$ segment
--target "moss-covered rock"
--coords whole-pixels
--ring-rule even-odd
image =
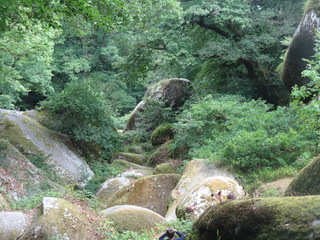
[[[194,224],[192,232],[188,238],[188,240],[226,239],[231,240],[267,240],[274,239],[278,240],[287,239],[303,240],[308,239],[320,239],[320,213],[319,209],[320,203],[320,196],[309,196],[307,197],[291,197],[254,199],[237,201],[231,201],[216,205],[207,209]]]
[[[314,159],[306,166],[302,169],[299,173],[292,181],[288,187],[285,193],[286,196],[292,195],[296,196],[311,195],[319,195],[320,193],[320,156],[319,156]]]
[[[206,160],[201,159],[197,159],[189,162],[183,171],[182,176],[179,182],[175,188],[172,192],[170,196],[170,203],[169,208],[166,215],[166,220],[177,220],[176,211],[177,207],[181,207],[181,209],[191,206],[195,208],[199,208],[194,216],[198,216],[203,210],[206,206],[210,198],[211,192],[221,190],[224,196],[234,188],[229,188],[227,184],[218,179],[227,179],[233,182],[234,178],[233,175],[229,171],[210,162]],[[192,203],[193,197],[193,192],[198,192],[197,196]],[[242,193],[240,191],[238,195],[239,197]],[[211,184],[212,179],[217,179],[212,182]],[[242,189],[240,185],[238,189]],[[205,192],[204,194],[200,193],[203,191]],[[238,184],[234,185],[238,187]],[[188,201],[184,200],[188,199]]]
[[[158,126],[152,133],[151,136],[151,141],[152,145],[157,146],[169,141],[172,139],[173,139],[173,133],[172,124],[168,123]]]
[[[165,79],[158,82],[148,88],[145,94],[146,99],[147,98],[160,99],[164,100],[167,106],[173,106],[173,108],[177,108],[183,105],[183,104],[190,96],[191,92],[191,88],[190,81],[186,79],[180,78],[171,78],[169,79]]]
[[[140,165],[143,165],[146,160],[146,157],[144,155],[140,154],[131,153],[121,152],[122,153],[117,153],[114,158],[115,159],[119,159],[123,160]]]
[[[152,228],[156,227],[157,224],[164,223],[165,219],[157,213],[146,208],[130,205],[121,205],[119,206],[115,206],[102,211],[101,212],[102,219],[103,218],[113,222],[116,227],[118,231],[136,231],[149,230]]]
[[[26,228],[28,223],[27,216],[21,212],[0,212],[0,239],[3,240],[14,240],[19,239]]]
[[[163,144],[159,147],[149,156],[148,161],[147,161],[149,166],[156,166],[160,164],[172,161],[172,159],[170,156],[170,151],[171,141],[170,141]]]
[[[172,174],[176,173],[177,169],[177,166],[172,162],[167,162],[169,163],[164,163],[156,166],[153,172],[154,175],[159,174]]]
[[[69,202],[65,200],[56,198],[51,198],[45,197],[42,204],[40,216],[35,220],[23,235],[21,239],[24,240],[46,240],[51,239],[58,235],[63,236],[64,234],[67,238],[71,240],[88,239],[97,239],[93,233],[95,232],[88,219],[86,215],[82,214],[80,210],[75,206]]]
[[[282,79],[287,88],[291,91],[292,87],[295,85],[301,86],[307,84],[309,80],[301,76],[301,72],[306,69],[307,61],[306,63],[305,59],[309,59],[315,54],[314,50],[316,35],[317,30],[320,30],[319,7],[319,0],[309,0],[306,5],[305,9],[305,13],[295,34],[294,35],[286,54],[282,75]]]
[[[65,145],[53,132],[46,128],[34,119],[26,115],[22,112],[6,110],[0,109],[0,133],[2,138],[7,140],[19,150],[23,155],[32,156],[41,155],[48,156],[46,163],[53,166],[55,171],[60,178],[62,180],[69,183],[75,183],[82,187],[92,178],[93,173],[89,166]]]
[[[101,186],[101,187],[97,193],[98,200],[101,202],[106,202],[112,195],[123,187],[129,185],[130,181],[128,178],[123,177],[119,177],[117,178],[112,178],[105,181]]]
[[[176,109],[183,105],[186,100],[190,97],[191,93],[191,86],[190,81],[185,79],[179,78],[171,78],[162,80],[155,84],[149,87],[146,92],[144,98],[148,98],[160,100],[160,99],[164,100],[167,107],[171,106]],[[132,112],[126,125],[125,131],[137,129],[137,124],[140,118],[139,113],[143,111],[145,107],[146,103],[145,101],[141,101],[135,108]]]
[[[114,194],[112,196],[107,202],[107,207],[112,207],[118,205],[134,205],[142,207],[147,208],[163,216],[166,214],[168,203],[169,197],[172,190],[176,185],[179,180],[180,176],[176,174],[164,174],[160,175],[154,175],[141,178],[134,181]]]
[[[34,165],[23,155],[13,146],[7,141],[3,139],[0,139],[0,186],[3,192],[13,200],[17,200],[23,196],[27,194],[38,193],[49,188],[53,188],[60,189],[59,185],[55,183],[41,170]],[[6,203],[1,201],[1,205],[6,208]]]
[[[119,159],[117,159],[113,161],[112,164],[113,165],[122,167],[124,170],[124,172],[129,172],[129,171],[133,172],[140,173],[144,176],[152,175],[153,168],[148,167],[139,165],[131,162],[129,162],[125,160]],[[124,174],[119,174],[122,175]]]

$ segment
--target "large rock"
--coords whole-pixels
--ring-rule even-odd
[[[295,85],[301,86],[306,84],[309,81],[301,76],[301,72],[306,69],[306,63],[305,59],[310,59],[314,54],[315,38],[316,40],[316,33],[320,28],[319,8],[320,4],[319,1],[309,0],[307,4],[306,12],[304,15],[287,51],[282,75],[282,79],[284,83],[289,90]]]
[[[314,159],[306,166],[302,169],[299,173],[292,181],[288,187],[285,193],[285,195],[303,196],[304,195],[319,195],[320,193],[320,155]]]
[[[21,212],[0,212],[0,240],[14,240],[19,239],[26,228],[27,226],[28,220],[26,216],[26,215]]]
[[[42,204],[41,209],[41,215],[36,219],[22,236],[21,240],[43,240],[52,239],[57,236],[64,236],[71,240],[88,240],[95,239],[95,232],[93,228],[90,224],[86,215],[82,214],[78,208],[69,202],[65,200],[56,198],[49,197],[45,197]]]
[[[101,187],[97,193],[98,200],[102,202],[106,202],[112,195],[123,187],[129,185],[130,181],[128,178],[124,177],[118,177],[116,178],[112,178],[105,181],[101,186]]]
[[[141,178],[132,182],[127,186],[121,189],[112,196],[107,202],[107,207],[110,207],[118,205],[134,205],[142,207],[147,208],[163,216],[166,214],[168,203],[169,197],[172,190],[176,185],[180,177],[179,175],[175,174],[162,174],[160,175],[153,175]]]
[[[6,110],[0,109],[0,131],[1,137],[7,140],[16,147],[17,147],[22,154],[32,156],[42,154],[48,157],[47,164],[54,166],[54,170],[65,182],[78,184],[81,187],[85,186],[88,181],[92,178],[93,173],[89,166],[73,152],[51,131],[32,118],[23,114],[23,112]]]
[[[147,176],[152,175],[153,169],[154,168],[138,165],[140,164],[137,164],[120,159],[117,159],[112,162],[112,165],[119,166],[123,168],[124,169],[123,173],[122,173],[117,176],[121,177],[125,177],[125,176],[133,174],[133,175],[140,174],[142,175],[140,176]]]
[[[143,165],[146,160],[146,157],[144,155],[140,154],[124,152],[119,152],[121,153],[117,153],[114,157],[114,159],[120,159],[125,160],[129,162],[134,163],[138,165]]]
[[[0,139],[0,187],[5,194],[14,200],[18,200],[23,196],[29,193],[38,193],[50,187],[58,189],[60,187],[51,181],[41,170],[36,167],[23,155],[13,146],[6,140]],[[0,196],[0,205],[5,208],[7,205]]]
[[[210,202],[211,193],[216,193],[221,190],[223,199],[226,199],[226,195],[232,192],[236,194],[238,198],[242,198],[244,194],[243,190],[234,179],[234,176],[230,172],[223,168],[219,167],[212,163],[206,160],[198,159],[189,162],[183,172],[180,180],[176,187],[172,192],[170,197],[171,201],[166,217],[167,220],[176,220],[177,218],[176,214],[177,208],[181,209],[185,207],[190,207],[194,208],[193,217],[198,217],[203,212]]]
[[[304,240],[308,239],[313,240],[320,239],[320,213],[319,209],[320,203],[320,196],[309,196],[307,197],[280,197],[230,201],[208,208],[195,223],[192,231],[188,238],[190,240],[216,240],[220,239],[237,240],[268,240],[272,239],[279,240],[287,239]]]
[[[190,97],[190,87],[191,85],[189,80],[181,78],[171,78],[162,80],[148,88],[146,92],[144,97],[145,99],[149,98],[159,100],[164,100],[166,106],[171,106],[176,109],[183,105],[186,100]],[[147,102],[143,100],[137,105],[131,114],[124,131],[135,130],[137,127],[137,122],[139,122],[139,113],[142,112]]]
[[[149,230],[154,227],[158,224],[164,223],[165,221],[164,217],[163,217],[157,213],[146,208],[130,205],[121,205],[119,206],[115,206],[102,211],[101,210],[101,215],[104,219],[111,220],[119,231],[136,231]]]
[[[233,194],[233,198],[243,198],[244,194],[243,188],[234,180],[230,178],[221,176],[217,176],[215,177],[207,178],[201,182],[200,182],[185,195],[178,203],[176,213],[178,217],[183,218],[189,213],[192,219],[196,219],[209,207],[214,204],[220,203],[219,197],[215,197],[215,201],[212,201],[211,194],[221,191],[221,200],[226,202],[228,194]]]

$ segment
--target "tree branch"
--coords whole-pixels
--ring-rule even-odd
[[[206,17],[204,16],[195,16],[192,18],[192,22],[199,25],[200,26],[204,28],[209,29],[214,31],[220,35],[226,38],[230,38],[230,35],[226,32],[217,27],[216,25],[212,24],[207,24],[204,19]]]

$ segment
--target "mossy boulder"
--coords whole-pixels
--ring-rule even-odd
[[[153,172],[154,175],[159,174],[173,174],[177,172],[177,165],[176,165],[172,162],[167,162],[169,163],[164,163],[156,166]]]
[[[151,141],[152,145],[157,146],[165,143],[173,139],[173,131],[172,124],[168,123],[158,126],[152,133],[151,136]]]
[[[320,154],[319,156],[313,159],[308,165],[304,167],[292,181],[288,187],[285,193],[286,196],[293,196],[314,195],[320,195]]]
[[[308,196],[306,197],[284,197],[264,198],[245,200],[228,201],[211,207],[206,210],[195,223],[192,231],[187,240],[227,239],[230,240],[267,240],[274,239],[278,240],[287,239],[303,240],[308,239],[320,239],[320,213],[319,209],[320,203],[320,196]]]
[[[128,178],[122,177],[118,177],[116,178],[112,178],[105,181],[101,186],[101,187],[97,193],[98,200],[102,202],[106,202],[112,195],[123,187],[129,185],[130,181]]]
[[[123,160],[140,165],[143,165],[146,160],[146,158],[145,156],[141,154],[131,153],[124,152],[120,152],[115,155],[114,159],[119,159]]]
[[[178,206],[183,206],[185,199],[192,199],[192,193],[197,190],[201,189],[214,177],[218,177],[217,179],[226,177],[227,179],[234,180],[234,176],[227,169],[220,167],[213,163],[203,159],[197,159],[189,162],[186,166],[182,174],[180,181],[172,192],[170,196],[170,203],[168,211],[166,215],[166,220],[176,220],[176,210]],[[221,183],[221,185],[217,184],[221,181],[216,180],[216,185],[210,185],[207,189],[211,191],[216,189],[219,190],[223,190],[226,185]],[[198,199],[195,204],[192,204],[193,207],[197,207],[202,208],[202,201]],[[212,193],[207,192],[205,198]],[[196,205],[201,203],[199,206]],[[224,194],[227,192],[225,190]],[[202,196],[200,193],[200,197]]]
[[[17,200],[25,195],[34,193],[38,193],[49,188],[55,188],[59,190],[60,186],[52,181],[45,173],[45,172],[38,168],[33,164],[13,146],[6,140],[0,138],[0,186],[2,190],[7,196],[13,200]],[[1,201],[1,206],[6,208],[7,204],[1,200],[4,198],[0,198],[0,203]]]
[[[150,98],[160,100],[160,99],[164,101],[167,107],[171,106],[174,109],[176,109],[183,105],[186,100],[190,97],[191,93],[191,85],[189,80],[181,78],[171,78],[169,79],[165,79],[158,82],[148,88],[145,94],[144,98],[146,99]],[[137,130],[137,124],[140,120],[139,112],[143,112],[147,102],[143,100],[138,104],[132,112],[125,127],[125,131],[133,130]]]
[[[6,110],[0,109],[0,134],[2,138],[7,140],[19,150],[23,155],[30,156],[43,155],[48,157],[46,163],[53,166],[55,171],[60,178],[62,180],[68,183],[76,184],[82,187],[92,178],[93,173],[85,161],[81,159],[64,144],[53,132],[46,128],[34,119],[24,114],[23,112]]]
[[[245,193],[242,187],[234,180],[230,178],[222,176],[217,176],[215,177],[207,178],[203,181],[196,185],[194,188],[190,189],[189,193],[184,196],[179,202],[177,206],[176,212],[177,218],[185,218],[187,214],[193,219],[197,219],[206,209],[212,205],[220,203],[220,201],[216,196],[215,201],[212,201],[211,194],[221,191],[221,201],[227,201],[228,194],[232,193],[236,199],[243,198]]]
[[[28,221],[27,217],[24,213],[20,212],[0,212],[0,239],[3,240],[14,240],[19,239],[26,228],[27,226]]]
[[[306,63],[305,59],[310,59],[315,54],[314,49],[316,36],[316,32],[320,29],[320,24],[319,7],[320,5],[318,0],[309,0],[306,5],[305,13],[294,35],[286,54],[282,75],[282,79],[287,88],[291,91],[292,87],[295,85],[301,86],[307,84],[309,80],[301,75],[301,72],[306,69],[307,61]]]
[[[117,159],[113,161],[112,164],[113,165],[122,167],[124,170],[124,172],[133,172],[140,173],[144,176],[152,175],[153,168],[148,167],[139,165],[131,162],[129,162],[125,160],[119,159]],[[124,174],[120,174],[120,176],[122,175]]]
[[[108,220],[113,222],[116,227],[118,231],[122,232],[123,231],[134,231],[136,232],[146,230],[150,230],[155,227],[159,224],[166,222],[165,221],[164,217],[163,217],[157,213],[146,208],[130,205],[121,205],[119,206],[115,206],[107,209],[100,212],[101,217]]]
[[[95,231],[91,225],[86,215],[81,213],[80,209],[71,203],[65,200],[57,198],[45,197],[42,204],[41,209],[40,215],[35,220],[23,235],[21,240],[45,240],[54,238],[56,236],[61,236],[65,235],[69,240],[90,239],[97,239],[95,236]]]
[[[163,216],[166,214],[168,203],[169,197],[172,190],[176,185],[179,180],[180,176],[176,174],[163,174],[159,175],[153,175],[141,178],[134,181],[114,194],[112,196],[107,202],[106,207],[112,207],[118,205],[134,205],[142,207],[147,208]]]
[[[171,141],[170,141],[168,142],[167,142],[158,147],[149,157],[147,161],[149,166],[156,166],[160,164],[172,161],[172,159],[170,155],[170,151]]]
[[[147,98],[158,99],[162,99],[166,102],[166,106],[173,106],[174,109],[178,108],[183,105],[186,100],[190,97],[191,91],[191,85],[189,80],[181,78],[171,78],[169,79],[165,79],[158,82],[148,88],[145,94],[146,99]]]

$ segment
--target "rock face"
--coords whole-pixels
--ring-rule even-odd
[[[171,106],[175,109],[183,105],[186,100],[190,97],[190,81],[186,79],[180,78],[172,78],[170,79],[165,79],[149,87],[145,94],[144,98],[149,98],[158,100],[163,99],[167,106]],[[125,128],[125,131],[131,130],[135,130],[137,127],[137,123],[139,120],[139,112],[142,112],[146,104],[146,101],[141,101],[132,112],[130,117]]]
[[[283,82],[289,90],[296,84],[300,86],[304,85],[309,81],[301,76],[301,72],[305,69],[307,64],[303,59],[310,59],[314,54],[315,39],[317,30],[320,30],[320,19],[318,13],[319,11],[314,8],[308,9],[303,17],[297,30],[293,37],[293,38],[286,55],[282,77]],[[309,0],[308,4],[312,7],[312,0]],[[319,3],[314,3],[316,7],[316,4],[319,8]]]
[[[32,156],[42,154],[48,157],[47,163],[54,166],[54,169],[61,178],[67,182],[77,184],[81,187],[85,186],[88,181],[92,178],[93,173],[87,164],[74,153],[52,132],[30,117],[24,115],[22,112],[6,110],[0,110],[0,131],[1,137],[7,140],[16,147],[17,147],[22,154]]]
[[[312,239],[313,240],[320,239],[320,213],[319,209],[320,201],[320,196],[310,196],[306,197],[280,197],[230,201],[208,208],[195,223],[192,233],[188,237],[189,240],[205,240],[209,239],[214,240],[223,239],[234,240],[238,239],[245,240],[293,239],[298,240]]]
[[[0,240],[14,240],[19,239],[27,226],[27,219],[26,215],[20,212],[0,212]]]
[[[169,198],[170,194],[172,190],[176,185],[178,181],[180,176],[176,174],[162,174],[160,175],[153,175],[141,178],[132,182],[127,186],[121,189],[113,195],[107,202],[107,207],[112,207],[118,205],[133,205],[143,207],[151,210],[163,216],[166,214]]]
[[[128,205],[122,205],[120,206],[115,206],[102,211],[101,212],[101,216],[105,219],[111,220],[114,224],[117,227],[118,231],[134,231],[149,230],[154,227],[158,224],[166,222],[162,216],[157,213],[146,208],[136,206]]]
[[[58,187],[56,183],[55,185],[41,170],[34,166],[31,162],[6,140],[0,139],[0,186],[4,193],[8,195],[12,200],[17,200],[21,197],[29,192],[41,192],[44,188],[53,187]],[[7,208],[8,206],[1,195],[0,200],[0,204],[2,208]]]
[[[284,195],[291,196],[316,195],[320,195],[320,177],[319,179],[320,173],[320,154],[319,156],[312,160],[307,166],[302,169],[299,173],[292,181],[288,187]]]
[[[225,169],[219,168],[214,164],[202,159],[190,161],[183,172],[180,180],[176,187],[172,192],[170,198],[172,201],[166,215],[166,220],[177,220],[176,212],[191,207],[195,210],[191,214],[193,218],[197,218],[211,203],[211,193],[216,193],[221,190],[223,200],[225,200],[227,195],[233,191],[239,199],[244,196],[244,192],[242,188],[234,179],[233,175]]]
[[[43,200],[41,212],[42,214],[36,220],[28,229],[21,239],[24,240],[31,240],[42,239],[40,240],[52,239],[57,236],[64,236],[71,240],[89,240],[94,239],[92,232],[93,230],[86,216],[81,213],[78,208],[69,202],[62,199],[47,197],[46,196]]]

